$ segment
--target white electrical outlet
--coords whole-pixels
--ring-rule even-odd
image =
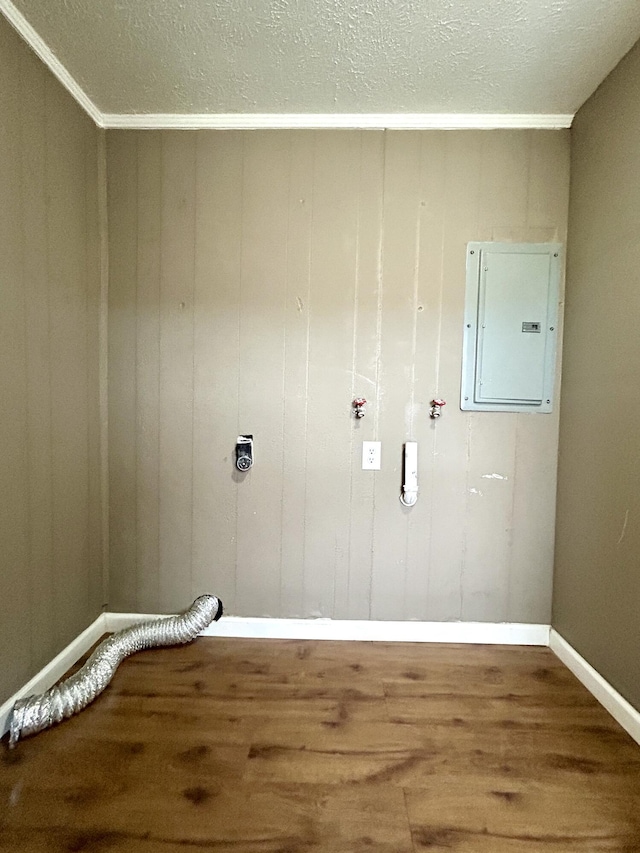
[[[362,470],[381,470],[381,441],[363,441],[362,446]]]

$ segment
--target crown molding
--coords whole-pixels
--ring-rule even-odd
[[[104,127],[102,114],[93,102],[22,14],[10,0],[0,0],[0,11],[17,32],[77,102],[99,127]]]
[[[571,126],[573,114],[484,114],[432,113],[331,113],[325,114],[303,113],[292,114],[278,113],[231,113],[227,114],[102,114],[102,127],[113,129],[194,129],[244,130],[271,129],[425,129],[444,130],[467,129],[565,129]]]

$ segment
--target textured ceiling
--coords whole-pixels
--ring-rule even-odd
[[[574,113],[640,36],[640,0],[12,0],[18,9],[103,114],[154,113]]]

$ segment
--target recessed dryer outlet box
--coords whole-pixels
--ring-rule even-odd
[[[253,435],[241,435],[237,437],[236,450],[236,466],[239,471],[246,472],[254,465],[254,460]]]

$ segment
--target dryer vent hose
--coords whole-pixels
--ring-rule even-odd
[[[120,663],[131,654],[144,649],[188,643],[214,621],[218,620],[223,612],[222,602],[213,595],[200,596],[183,614],[155,619],[140,623],[113,634],[100,644],[81,668],[67,679],[42,694],[17,700],[12,710],[10,720],[10,747],[14,747],[19,739],[39,732],[81,711],[107,687]]]

